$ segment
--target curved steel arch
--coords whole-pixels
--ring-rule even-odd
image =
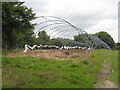
[[[59,36],[63,36],[60,38],[68,38],[66,39],[70,38],[69,39],[74,36],[74,32],[76,32],[75,36],[76,35],[79,35],[80,33],[81,38],[84,40],[85,44],[91,48],[91,49],[95,49],[99,47],[104,48],[102,49],[107,49],[111,50],[111,48],[104,42],[97,37],[93,36],[89,34],[85,31],[84,30],[77,27],[73,25],[69,22],[65,20],[58,17],[52,16],[41,16],[37,18],[41,19],[43,19],[38,21],[40,21],[35,27],[36,29],[36,27],[38,28],[39,26],[39,29],[35,31],[33,36],[35,36],[41,31],[44,29],[49,36],[52,37],[52,36],[54,32],[55,36],[54,34],[53,38],[59,38]],[[51,31],[51,33],[47,33],[49,32]],[[79,41],[78,43],[80,43]],[[70,28],[72,29],[69,29]]]

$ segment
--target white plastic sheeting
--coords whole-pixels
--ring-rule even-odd
[[[40,46],[36,45],[32,46],[32,47],[26,44],[25,47],[24,51],[22,52],[26,53],[28,50],[32,50],[36,48],[40,48],[53,49],[67,49],[65,50],[72,49],[85,49],[89,51],[90,50],[92,49],[90,48],[87,49],[86,47],[72,46],[74,47],[68,46],[64,46],[60,47],[55,45],[49,45],[51,46],[47,45],[38,45]]]

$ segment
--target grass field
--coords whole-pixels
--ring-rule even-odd
[[[106,61],[110,62],[110,69],[111,71],[109,77],[105,78],[115,83],[116,84],[118,84],[118,56],[117,51],[101,50],[97,50],[93,52],[88,56],[90,58],[82,58],[82,61],[80,57],[78,60],[57,60],[46,58],[37,58],[28,56],[24,57],[11,57],[3,56],[2,59],[3,73],[2,71],[3,79],[3,88],[94,88],[96,83],[98,83],[98,77],[100,72],[103,68],[102,64]]]

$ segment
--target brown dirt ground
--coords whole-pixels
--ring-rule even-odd
[[[84,50],[79,50],[75,49],[77,50],[31,50],[26,53],[20,52],[21,53],[11,54],[6,55],[9,57],[19,57],[28,56],[40,58],[51,58],[57,60],[63,60],[68,59],[69,60],[82,59],[80,60],[89,58],[89,53],[85,53],[88,51]]]

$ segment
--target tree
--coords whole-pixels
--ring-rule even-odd
[[[118,43],[120,42],[116,43],[116,48],[115,46],[116,50],[120,50],[120,43]]]
[[[115,44],[118,46],[120,46],[120,43],[119,42]]]
[[[110,46],[111,49],[115,49],[115,43],[112,37],[106,32],[100,31],[102,32],[95,33],[95,37],[96,36],[104,42],[109,46]]]
[[[85,42],[82,37],[82,34],[79,34],[74,36],[74,40],[82,43],[86,43]]]
[[[23,47],[24,44],[29,42],[32,37],[31,37],[33,33],[34,24],[31,24],[30,21],[36,18],[35,16],[35,12],[34,14],[31,8],[27,8],[24,4],[23,6],[24,2],[2,2],[2,39],[3,45],[2,43],[3,48],[10,48]],[[25,40],[28,39],[30,40]]]
[[[50,36],[48,36],[46,32],[43,30],[44,31],[40,31],[38,35],[39,36],[38,39],[39,39],[41,44],[47,44],[49,42],[50,38]]]

